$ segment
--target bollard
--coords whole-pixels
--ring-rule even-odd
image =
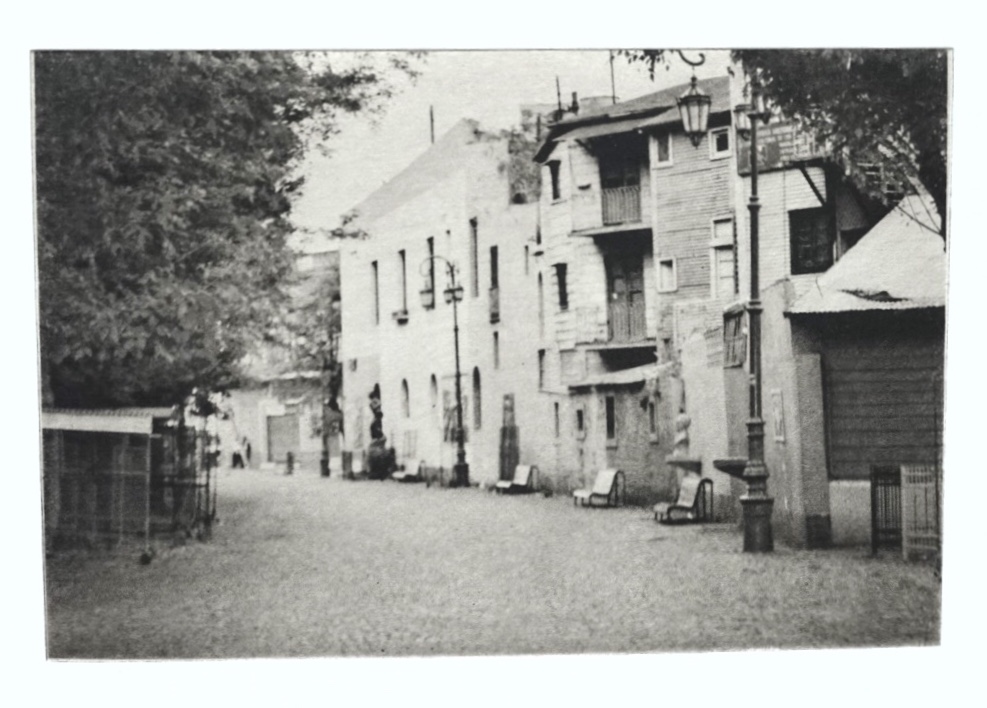
[[[294,466],[294,456],[292,452],[288,452],[286,456],[286,460],[285,475],[292,475]]]

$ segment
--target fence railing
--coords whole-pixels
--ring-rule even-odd
[[[602,189],[602,209],[604,225],[614,225],[626,223],[637,223],[641,221],[641,207],[640,186],[635,185]]]

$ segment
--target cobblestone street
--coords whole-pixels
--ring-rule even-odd
[[[889,553],[874,560],[864,549],[807,552],[781,548],[767,557],[742,554],[740,532],[732,525],[669,527],[657,525],[645,509],[580,509],[566,499],[535,496],[502,497],[476,489],[456,490],[385,482],[326,480],[307,470],[287,478],[270,471],[222,471],[219,482],[219,519],[210,542],[168,547],[162,543],[152,564],[140,566],[136,552],[60,553],[47,560],[48,647],[50,657],[198,657],[361,656],[623,652],[746,648],[936,644],[939,637],[939,583],[929,565],[907,565]]]

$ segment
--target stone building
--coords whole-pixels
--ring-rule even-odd
[[[544,466],[545,439],[553,424],[538,389],[538,350],[532,343],[537,324],[536,206],[530,188],[519,188],[515,166],[532,165],[530,157],[517,154],[518,136],[482,131],[474,120],[462,120],[424,153],[357,207],[357,224],[368,236],[342,245],[342,327],[341,358],[344,368],[344,449],[352,453],[357,468],[370,443],[370,392],[380,392],[383,432],[400,465],[424,465],[447,482],[455,459],[456,412],[453,308],[443,293],[450,284],[446,263],[454,265],[456,281],[465,290],[458,311],[463,419],[471,481],[492,484],[519,462]]]

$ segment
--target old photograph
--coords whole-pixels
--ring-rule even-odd
[[[34,51],[32,63],[41,409],[45,640],[50,660],[213,659],[527,656],[937,646],[941,640],[943,485],[951,51],[947,49],[696,49],[309,51],[199,50]]]

